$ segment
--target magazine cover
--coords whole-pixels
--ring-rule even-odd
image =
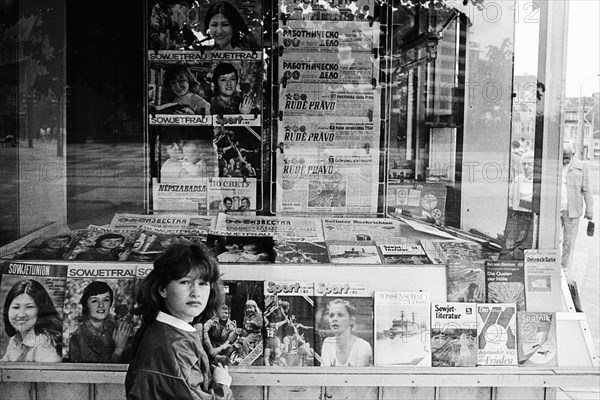
[[[525,282],[524,262],[520,261],[488,261],[485,262],[486,276],[486,290],[488,303],[515,303],[518,311],[526,311]]]
[[[274,238],[275,263],[283,264],[290,263],[300,263],[325,264],[330,262],[326,244],[324,241],[314,242],[287,240],[286,238]]]
[[[483,250],[482,246],[478,243],[461,240],[425,240],[421,239],[420,242],[424,250],[434,264],[446,264],[450,261],[454,261],[463,259],[476,260],[486,258],[487,254]]]
[[[426,292],[374,292],[375,335],[375,366],[394,366],[409,365],[431,367],[430,334],[430,294]]]
[[[439,222],[444,224],[445,220],[446,187],[441,184],[432,183],[424,184],[419,184],[393,183],[388,184],[387,194],[387,207],[396,208],[397,213],[398,209],[414,218],[431,221]],[[392,168],[390,172],[392,178],[404,178],[404,172],[399,168]]]
[[[192,244],[197,243],[206,244],[207,230],[201,229],[185,228],[181,229],[173,228],[157,228],[149,226],[144,226],[139,234],[138,240],[140,244],[137,250],[133,251],[128,259],[129,261],[150,262],[154,261],[156,257],[166,250],[166,248],[173,244]]]
[[[274,262],[275,256],[273,245],[273,237],[269,236],[232,236],[216,235],[212,233],[208,235],[207,242],[208,246],[213,252],[217,259],[221,263],[270,263]]]
[[[414,265],[431,264],[431,261],[424,251],[420,244],[415,243],[413,244],[398,244],[394,245],[390,244],[384,244],[379,246],[383,259],[385,264],[407,264]]]
[[[518,344],[518,360],[519,366],[530,367],[553,367],[558,365],[557,358],[556,316],[556,312],[540,312],[518,311],[517,314]]]
[[[534,214],[528,211],[522,211],[509,209],[503,236],[501,251],[499,259],[518,260],[522,260],[524,256],[524,250],[533,248],[533,234]]]
[[[134,331],[134,327],[138,324],[133,315],[134,297],[137,273],[135,264],[99,263],[95,264],[76,264],[68,266],[64,310],[63,339],[63,357],[66,362],[116,363],[123,362],[121,358]]]
[[[485,260],[476,260],[462,259],[448,262],[446,270],[447,282],[447,300],[450,302],[463,302],[482,303],[486,301],[486,295],[485,288],[486,284],[485,271]]]
[[[265,309],[264,313],[265,325],[264,360],[266,366],[311,366],[315,365],[314,336],[315,332],[314,323],[314,294],[313,283],[288,281],[284,282],[264,281]]]
[[[382,260],[377,247],[374,241],[353,241],[331,240],[326,242],[331,263],[336,264],[382,264]]]
[[[516,312],[516,308],[514,304],[495,304],[483,303],[477,305],[477,329],[478,351],[477,365],[486,365],[499,366],[504,365],[513,366],[517,366]]]
[[[527,305],[527,311],[560,311],[563,305],[563,301],[561,286],[561,278],[560,249],[549,249],[547,250],[525,250],[524,264],[525,270],[525,282]]]
[[[68,260],[87,261],[128,261],[133,251],[138,251],[141,244],[139,241],[140,230],[120,229],[109,228],[101,226],[90,225],[86,230],[82,230],[82,232],[77,243],[67,257]]]
[[[21,362],[60,362],[62,358],[62,337],[63,307],[67,266],[49,263],[5,262],[1,269],[2,274],[0,288],[0,302],[3,312],[3,316],[0,320],[0,361]]]
[[[373,303],[372,292],[366,290],[364,284],[354,283],[330,283],[316,282],[315,287],[315,358],[319,366],[368,366],[373,365]]]
[[[432,303],[431,320],[431,340],[432,362],[432,367],[475,367],[477,362],[477,326],[476,305],[464,303]]]
[[[80,231],[71,231],[53,235],[40,237],[33,239],[11,256],[3,256],[3,258],[12,258],[16,260],[62,260],[66,258],[79,239]]]
[[[263,314],[264,308],[263,281],[224,281],[223,285],[225,296],[225,302],[218,311],[217,315],[204,323],[204,328],[209,338],[218,360],[224,365],[263,365],[263,337],[264,319]]]

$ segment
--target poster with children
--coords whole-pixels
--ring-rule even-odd
[[[0,288],[0,303],[2,307],[4,317],[0,319],[0,361],[17,362],[61,362],[62,331],[64,291],[66,278],[67,266],[58,264],[47,263],[7,262],[1,267],[2,277]]]
[[[266,366],[311,366],[315,365],[314,336],[314,283],[288,281],[286,282],[264,281],[265,309],[264,313],[265,323],[264,361]]]

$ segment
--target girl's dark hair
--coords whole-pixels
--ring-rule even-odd
[[[51,299],[43,285],[37,281],[32,279],[28,279],[17,283],[10,290],[7,295],[3,309],[3,318],[6,334],[10,337],[14,336],[17,331],[10,323],[8,317],[10,305],[16,297],[22,294],[26,294],[32,297],[38,309],[37,319],[34,326],[34,332],[38,335],[43,333],[49,336],[60,355],[62,331],[62,321]]]
[[[106,282],[100,281],[94,281],[87,286],[84,290],[81,298],[80,303],[83,309],[82,314],[84,316],[89,316],[89,308],[87,304],[90,297],[94,295],[109,293],[111,305],[112,306],[114,299],[114,293],[112,289]]]
[[[239,82],[239,75],[237,70],[234,65],[226,62],[222,62],[217,65],[214,69],[212,73],[212,80],[214,88],[214,94],[220,94],[220,90],[218,84],[218,80],[220,76],[232,73],[234,73],[237,81]]]
[[[136,300],[138,305],[135,312],[143,317],[144,322],[149,323],[155,319],[159,311],[166,312],[163,296],[159,295],[159,290],[165,287],[169,282],[183,278],[192,271],[198,272],[200,278],[210,283],[210,292],[208,302],[203,313],[195,318],[193,323],[204,322],[215,315],[224,298],[220,276],[219,265],[206,246],[199,244],[173,244],[168,247],[154,262],[152,271],[144,278],[137,292]]]
[[[110,239],[121,239],[124,243],[125,239],[124,236],[120,234],[114,233],[109,233],[101,235],[95,241],[94,247],[101,247],[101,244],[103,240]]]
[[[42,243],[41,247],[45,246],[47,245],[49,241],[57,239],[64,239],[64,238],[68,239],[69,243],[72,239],[72,236],[69,234],[59,234],[61,235],[56,235],[45,239]]]
[[[174,64],[166,68],[164,75],[162,101],[164,103],[172,101],[175,99],[176,95],[171,89],[170,82],[177,79],[177,77],[181,75],[185,76],[188,81],[189,87],[189,91],[194,94],[203,95],[203,91],[200,83],[192,73],[187,65],[183,64]]]
[[[204,29],[208,35],[210,22],[215,15],[220,14],[224,16],[230,23],[233,29],[231,44],[233,48],[239,47],[246,50],[255,50],[259,48],[247,25],[243,18],[235,6],[225,1],[217,1],[210,6],[207,10],[204,21]]]

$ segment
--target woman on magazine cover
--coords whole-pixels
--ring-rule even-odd
[[[168,67],[165,72],[163,86],[163,91],[161,101],[162,104],[171,103],[178,103],[181,107],[174,114],[207,115],[211,113],[211,105],[202,97],[204,93],[199,81],[195,77],[186,64],[176,64]]]
[[[166,400],[187,399],[209,400],[233,399],[230,387],[231,378],[226,367],[220,364],[212,365],[203,343],[204,337],[192,325],[204,323],[215,314],[223,300],[223,292],[218,264],[207,248],[201,245],[172,245],[155,260],[153,269],[142,282],[137,294],[138,313],[142,315],[143,323],[135,337],[133,347],[135,356],[128,369],[125,383],[127,400],[156,399]]]
[[[251,93],[243,95],[237,90],[239,79],[239,75],[235,66],[229,63],[223,62],[217,65],[213,71],[212,80],[215,94],[211,101],[212,113],[216,115],[239,114],[251,114],[254,101]]]
[[[61,234],[45,239],[39,246],[39,247],[24,253],[16,257],[16,259],[25,260],[62,260],[68,251],[68,244],[72,241],[72,236],[68,234]]]
[[[62,322],[49,295],[43,286],[37,281],[29,279],[15,284],[10,290],[7,295],[3,310],[3,320],[6,334],[10,337],[5,354],[0,361],[27,362],[57,362],[61,361]]]
[[[335,299],[329,303],[326,312],[330,329],[334,335],[325,339],[322,346],[320,362],[322,366],[367,366],[372,365],[372,349],[370,344],[366,341],[352,334],[352,330],[355,323],[356,308],[349,301],[341,299]]]
[[[96,239],[93,247],[76,255],[74,260],[87,261],[126,261],[131,253],[131,249],[126,249],[122,250],[118,247],[125,242],[125,238],[121,234],[113,233],[108,233],[100,236]]]
[[[257,50],[259,46],[250,31],[246,23],[235,6],[225,1],[217,1],[210,6],[206,13],[204,23],[205,30],[210,38],[214,40],[214,50]]]
[[[183,141],[176,134],[168,134],[161,135],[160,139],[164,146],[168,157],[161,167],[160,174],[161,181],[164,180],[179,178],[183,168],[183,161],[184,157],[183,148]]]
[[[69,341],[69,362],[95,362],[100,363],[119,362],[124,351],[132,328],[127,321],[115,321],[110,312],[114,302],[114,292],[108,284],[102,281],[94,281],[84,289],[80,302],[82,306],[82,323],[72,334]]]

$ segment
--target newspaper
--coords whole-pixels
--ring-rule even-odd
[[[359,51],[370,52],[374,49],[379,47],[380,27],[378,21],[369,26],[365,22],[359,21],[346,21],[342,23],[335,21],[300,21],[295,20],[289,21],[284,25],[280,24],[279,30],[278,41],[280,48],[283,47],[283,53],[290,51],[310,51],[349,52]]]
[[[322,220],[324,234],[327,241],[334,240],[376,241],[377,244],[396,243],[402,243],[401,226],[400,222],[387,218],[324,218]]]
[[[361,21],[368,22],[373,19],[373,12],[375,4],[374,0],[360,0],[335,3],[336,2],[304,2],[297,0],[279,0],[280,19],[295,20],[323,20],[346,21]]]
[[[215,234],[228,235],[269,236],[275,237],[278,239],[313,242],[324,240],[321,224],[321,220],[317,218],[285,217],[280,216],[276,217],[261,216],[245,217],[232,216],[227,214],[221,213],[217,218],[215,228],[210,232]]]
[[[377,213],[379,170],[379,150],[362,150],[334,149],[324,151],[318,157],[305,154],[301,151],[286,151],[283,157],[279,157],[277,161],[277,187],[276,208],[277,212],[328,212],[351,213]]]
[[[337,148],[350,149],[379,149],[380,133],[379,125],[364,118],[357,118],[349,117],[338,120],[297,116],[283,118],[278,124],[278,133],[277,142],[284,152],[289,149],[303,149],[323,152],[327,149]]]
[[[285,88],[280,88],[279,107],[282,117],[295,116],[310,116],[315,117],[324,116],[333,120],[337,117],[360,117],[375,122],[377,127],[380,116],[380,110],[381,88],[375,88],[371,85],[335,84],[328,84],[318,83],[312,84],[288,83]]]
[[[283,85],[294,82],[306,83],[311,82],[345,84],[343,83],[364,84],[371,84],[380,77],[378,64],[371,53],[363,52],[344,53],[340,52],[322,52],[318,53],[312,52],[284,52],[279,62],[279,76]]]
[[[191,216],[179,214],[167,214],[155,215],[137,214],[115,213],[111,222],[110,228],[117,229],[122,229],[139,230],[144,225],[152,225],[153,227],[176,228],[184,228],[190,225]]]

